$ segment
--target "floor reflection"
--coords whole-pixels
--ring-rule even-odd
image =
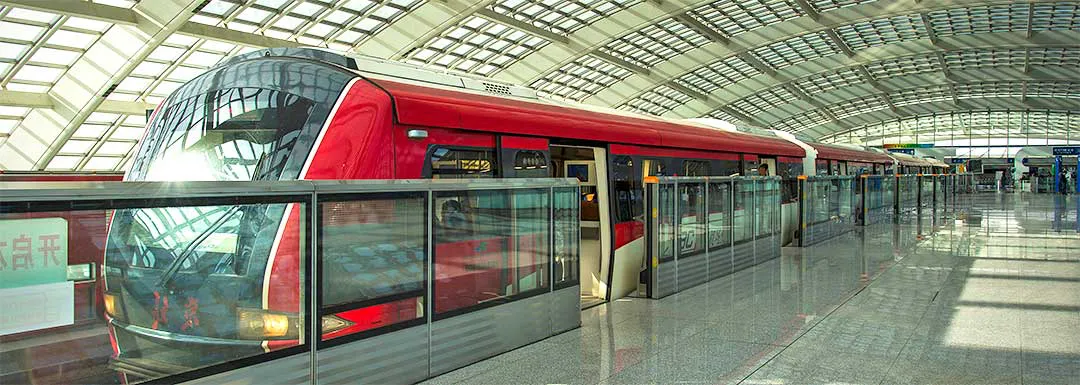
[[[1077,196],[986,194],[959,197],[942,218],[905,218],[902,226],[874,225],[806,249],[785,249],[782,257],[660,300],[622,299],[584,310],[581,328],[433,379],[428,383],[506,384],[538,383],[624,384],[671,383],[815,384],[820,383],[895,384],[1019,383],[1080,384],[1080,235],[1077,231]]]

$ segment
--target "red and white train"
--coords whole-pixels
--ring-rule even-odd
[[[291,48],[258,51],[231,58],[177,89],[153,114],[127,181],[228,180],[311,180],[463,178],[578,177],[583,190],[580,283],[583,296],[602,300],[620,298],[636,289],[644,250],[643,178],[653,175],[757,175],[760,165],[785,179],[785,223],[793,219],[794,181],[798,175],[912,172],[899,167],[919,167],[918,172],[934,172],[924,160],[895,158],[882,153],[802,141],[785,134],[757,134],[717,128],[710,122],[679,121],[546,99],[527,88],[400,64],[347,56],[317,49]],[[229,207],[119,210],[112,222],[106,256],[106,302],[117,366],[132,372],[153,373],[167,372],[294,345],[298,340],[297,321],[302,308],[300,269],[301,217],[294,204],[273,204],[240,213]],[[324,337],[359,333],[417,315],[417,300],[400,295],[342,308],[323,318]],[[439,282],[434,300],[436,313],[469,308],[498,290],[469,282]],[[477,255],[470,239],[436,245],[440,260],[480,275],[507,268],[494,261],[470,263]],[[227,248],[190,246],[205,239],[209,231]],[[192,325],[190,304],[197,304],[198,325]],[[793,233],[795,225],[787,223],[785,235]]]

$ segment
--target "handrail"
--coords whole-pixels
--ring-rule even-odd
[[[134,182],[0,182],[0,195],[4,196],[5,204],[12,202],[76,201],[111,199],[157,199],[180,198],[249,197],[320,193],[360,193],[404,191],[409,190],[442,191],[466,189],[475,190],[487,189],[568,187],[579,185],[576,178],[516,178],[494,179],[445,179],[441,180],[419,179],[397,180],[349,180],[341,181],[319,180],[281,181],[195,181],[173,182],[140,181]]]

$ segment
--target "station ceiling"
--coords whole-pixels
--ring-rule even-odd
[[[674,118],[708,117],[803,134],[821,140],[866,142],[878,133],[926,130],[972,135],[972,126],[1007,127],[1015,122],[1048,138],[1065,138],[1080,130],[1080,1],[783,0],[703,1],[679,0],[326,0],[0,0],[0,170],[116,171],[125,169],[143,132],[145,113],[180,85],[230,55],[270,46],[317,46],[473,74],[529,86],[548,96]]]

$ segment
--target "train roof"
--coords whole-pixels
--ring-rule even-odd
[[[354,70],[389,93],[393,99],[397,121],[403,124],[535,136],[554,136],[563,138],[637,145],[795,157],[805,157],[805,151],[800,147],[783,139],[767,136],[719,130],[703,125],[540,97],[531,89],[490,79],[432,70],[418,66],[312,48],[275,48],[239,55],[222,64],[264,56],[293,57],[319,61]]]
[[[893,159],[887,155],[866,150],[853,145],[849,146],[827,144],[814,141],[791,134],[794,139],[814,149],[817,153],[817,158],[872,163],[892,163]],[[744,133],[764,135],[789,140],[780,135],[774,130],[769,130],[753,126],[739,125],[713,118],[697,118],[685,120],[690,122],[702,124],[727,131],[736,131]]]
[[[895,152],[890,154],[893,157],[902,165],[907,166],[936,166],[934,167],[948,166],[943,163],[932,162],[932,158],[921,158],[906,154],[902,153],[897,153]]]

